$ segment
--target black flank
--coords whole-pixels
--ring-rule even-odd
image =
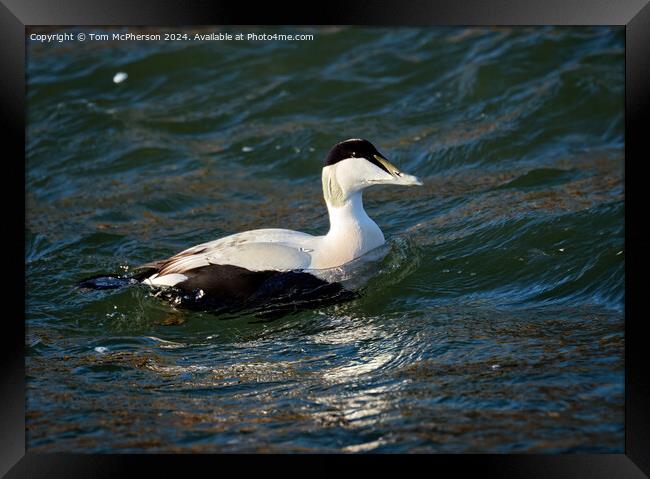
[[[161,290],[161,296],[179,308],[217,313],[232,313],[245,311],[252,312],[265,319],[270,319],[300,310],[323,306],[353,299],[359,295],[343,288],[342,284],[323,281],[308,273],[297,271],[286,272],[270,271],[254,272],[234,265],[210,265],[183,272],[189,278],[172,288]]]

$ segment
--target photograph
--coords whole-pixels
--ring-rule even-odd
[[[446,453],[625,454],[625,262],[626,26],[26,26],[25,32],[25,445],[27,453],[139,454],[162,453]]]

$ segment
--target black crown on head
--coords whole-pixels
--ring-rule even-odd
[[[375,147],[370,141],[363,139],[349,139],[334,145],[324,160],[324,166],[330,166],[349,158],[363,158],[369,161],[385,171],[390,173],[385,166],[376,159],[375,156],[384,157]]]

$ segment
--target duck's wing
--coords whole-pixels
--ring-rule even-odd
[[[311,262],[310,247],[316,238],[308,234],[287,230],[269,229],[267,230],[255,230],[226,237],[212,242],[201,244],[183,251],[167,259],[143,265],[143,268],[149,268],[154,273],[144,281],[148,284],[173,286],[186,280],[201,268],[213,265],[226,265],[239,267],[252,272],[267,271],[288,271],[307,269]]]

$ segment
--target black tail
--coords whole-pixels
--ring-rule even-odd
[[[94,277],[91,277],[77,283],[77,287],[83,288],[100,290],[107,289],[115,289],[132,284],[136,284],[139,282],[133,278],[127,277],[103,276],[98,276]]]
[[[85,279],[77,283],[77,287],[98,290],[111,289],[115,289],[134,284],[138,284],[144,279],[153,274],[156,271],[151,269],[148,269],[129,276],[107,276],[103,275],[95,276]]]

